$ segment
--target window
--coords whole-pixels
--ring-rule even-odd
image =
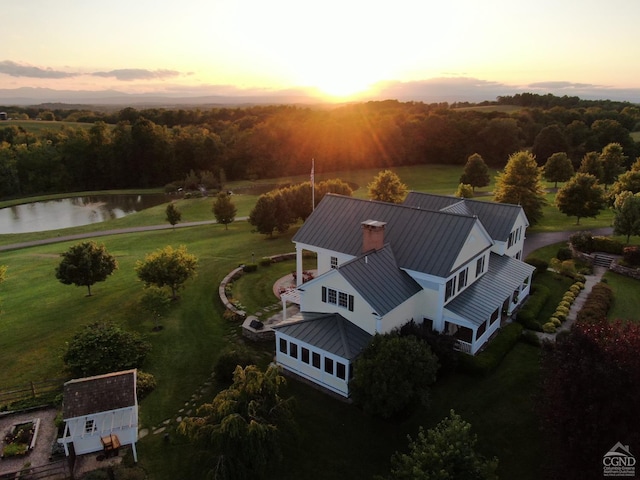
[[[498,319],[499,313],[499,309],[496,309],[492,314],[492,315],[490,319],[490,323],[491,325]]]
[[[324,368],[324,370],[326,373],[333,374],[334,367],[333,363],[334,364],[333,360],[331,358],[325,357]]]
[[[456,277],[451,278],[448,282],[447,280],[445,291],[445,302],[455,294],[456,284]]]
[[[338,303],[339,306],[345,308],[347,308],[348,304],[347,299],[347,294],[342,292],[339,292]]]
[[[458,278],[458,288],[461,289],[465,287],[466,287],[467,283],[468,269],[466,268],[460,272]]]
[[[281,353],[287,353],[287,342],[285,339],[281,338],[280,337],[279,344],[279,349]]]
[[[338,261],[337,257],[333,257],[333,255],[330,259],[330,264],[331,268],[336,268],[338,265]]]
[[[321,365],[320,359],[320,355],[317,353],[313,352],[312,355],[312,364],[315,368],[320,369]]]
[[[93,432],[95,424],[95,422],[92,418],[91,420],[86,420],[85,423],[85,433],[87,433],[89,434]]]
[[[328,303],[336,304],[337,302],[337,291],[333,289],[328,289]]]
[[[477,277],[483,273],[485,268],[485,257],[484,255],[478,259],[476,263],[476,277]]]
[[[334,289],[326,287],[322,287],[322,296],[321,298],[323,303],[329,303],[337,305],[350,311],[354,311],[354,295],[349,295],[343,292],[340,292]]]
[[[301,359],[304,363],[309,364],[310,360],[310,353],[308,349],[304,347],[302,347],[301,350]]]
[[[479,327],[478,328],[476,334],[476,340],[477,340],[485,333],[486,329],[486,321]]]
[[[338,362],[336,362],[336,375],[341,379],[346,379],[346,368],[345,364]]]
[[[298,347],[296,343],[290,342],[290,344],[289,355],[293,358],[298,358]]]

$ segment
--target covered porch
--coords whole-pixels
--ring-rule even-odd
[[[525,299],[529,295],[532,275],[536,268],[518,260],[492,253],[490,259],[490,268],[484,275],[445,306],[443,316],[445,323],[445,331],[455,336],[458,340],[459,350],[474,356],[499,328],[503,320],[508,319],[514,311]]]

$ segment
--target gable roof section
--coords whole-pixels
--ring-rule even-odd
[[[368,344],[372,336],[361,328],[353,324],[337,313],[326,314],[318,313],[301,312],[302,320],[297,322],[273,327],[278,332],[327,352],[348,360],[354,360]]]
[[[136,394],[136,370],[128,370],[103,375],[71,380],[64,384],[63,399],[64,397],[63,415],[64,419],[68,419],[137,405]]]
[[[452,197],[417,192],[411,191],[407,196],[403,204],[417,208],[477,216],[494,240],[506,241],[519,215],[524,213],[522,207],[517,205]],[[526,215],[525,220],[528,226]]]
[[[502,256],[491,252],[489,263],[489,269],[485,274],[446,305],[445,309],[479,326],[491,316],[495,309],[501,307],[502,304],[527,277],[531,275],[536,268],[526,263],[512,258],[506,255]]]
[[[443,277],[449,276],[460,251],[473,227],[478,219],[468,216],[422,209],[403,205],[359,199],[332,194],[327,194],[294,237],[293,241],[334,251],[357,257],[362,254],[362,238],[361,223],[369,219],[385,222],[384,242],[392,245],[398,267]]]
[[[411,276],[401,269],[397,265],[391,246],[387,245],[384,248],[364,255],[341,265],[336,269],[345,279],[364,299],[367,303],[373,307],[378,315],[383,316],[423,289]]]

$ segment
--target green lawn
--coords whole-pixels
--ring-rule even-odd
[[[636,322],[640,321],[639,307],[638,302],[638,293],[640,290],[640,281],[635,279],[614,273],[609,271],[605,274],[604,278],[615,293],[614,302],[608,314],[610,320],[620,319],[625,320],[630,320]]]
[[[0,264],[8,266],[7,280],[0,286],[2,305],[0,331],[0,388],[61,375],[65,343],[84,325],[97,320],[110,320],[147,335],[154,347],[143,369],[155,374],[159,388],[141,403],[141,425],[151,427],[175,415],[189,398],[209,377],[220,348],[239,338],[239,325],[223,320],[217,293],[219,281],[237,265],[274,254],[293,251],[291,234],[269,238],[253,233],[248,222],[238,221],[228,227],[210,225],[144,233],[100,236],[102,230],[165,223],[163,205],[116,220],[77,228],[35,234],[0,235],[0,245],[90,231],[119,260],[119,270],[105,282],[94,285],[92,297],[85,297],[85,289],[59,284],[53,275],[61,254],[75,241],[0,253]],[[358,410],[296,382],[290,382],[290,391],[297,399],[301,439],[286,448],[288,461],[279,478],[365,478],[385,473],[391,452],[406,447],[406,434],[415,435],[418,425],[433,426],[453,408],[474,426],[485,454],[499,456],[501,478],[539,478],[541,447],[532,404],[538,377],[537,349],[519,344],[492,376],[482,379],[455,375],[439,383],[434,390],[432,406],[399,423],[383,422],[365,418]],[[143,290],[134,273],[135,262],[151,251],[167,245],[184,245],[201,260],[197,278],[189,281],[180,299],[163,322],[164,330],[152,334],[153,323],[137,305]],[[149,436],[140,442],[140,461],[154,479],[201,478],[200,473],[185,477],[188,466],[198,464],[191,456],[192,449],[172,433],[170,448],[157,436]],[[276,303],[271,291],[272,280],[292,270],[292,263],[260,268],[234,285],[234,293],[253,310]],[[394,169],[410,189],[453,194],[463,167],[421,166]],[[185,222],[213,219],[211,198],[177,201]],[[317,175],[317,180],[339,177],[358,186],[355,196],[366,199],[366,187],[376,174],[378,170]],[[233,197],[239,216],[247,216],[258,195],[240,193]],[[306,176],[269,181],[274,184],[309,180]],[[230,189],[267,184],[263,182],[236,182]],[[272,346],[257,346],[267,361],[272,357]],[[566,218],[554,220],[555,229],[567,228]]]

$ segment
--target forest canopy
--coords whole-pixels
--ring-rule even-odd
[[[75,124],[42,121],[47,127],[32,132],[17,124],[0,122],[0,198],[43,193],[122,188],[160,187],[194,173],[207,175],[221,184],[223,180],[256,179],[308,173],[310,158],[316,158],[316,173],[422,164],[443,164],[464,165],[471,154],[479,154],[490,167],[502,168],[512,152],[533,148],[544,157],[561,146],[576,167],[587,152],[600,151],[610,143],[619,143],[631,164],[640,153],[639,145],[629,133],[640,130],[640,108],[625,102],[587,101],[574,97],[556,97],[552,95],[520,94],[481,104],[400,102],[393,100],[331,106],[251,106],[242,108],[146,109],[125,108],[116,112],[85,109],[38,107],[2,107],[11,118],[54,119]],[[535,158],[543,166],[548,158]]]

